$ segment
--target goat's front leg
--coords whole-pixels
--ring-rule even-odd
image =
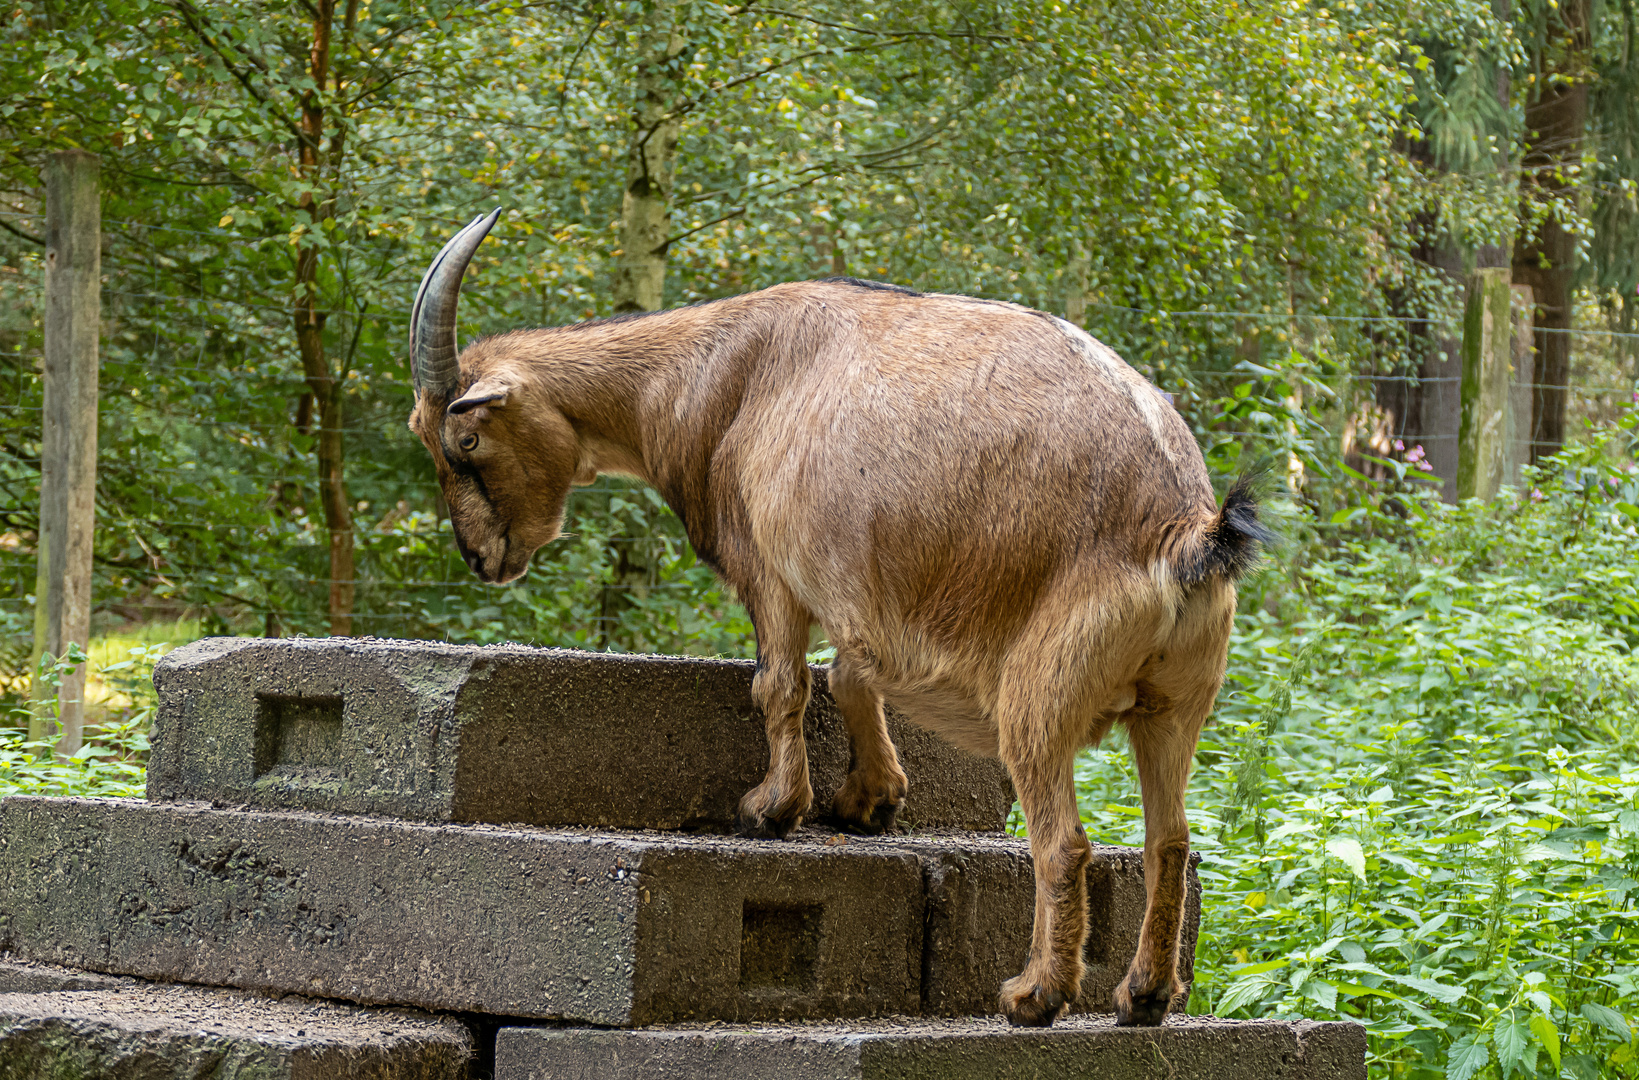
[[[1086,871],[1092,852],[1080,821],[1073,783],[1073,747],[1058,745],[1053,732],[1035,728],[1002,735],[1002,756],[1009,769],[1026,819],[1035,874],[1035,914],[1029,961],[1023,973],[1005,982],[1000,993],[1000,1007],[1014,1026],[1050,1026],[1078,994],[1084,970],[1082,955],[1087,931]]]
[[[1139,775],[1145,823],[1144,870],[1147,904],[1137,950],[1127,975],[1114,994],[1117,1024],[1159,1026],[1182,987],[1176,973],[1184,913],[1190,843],[1185,797],[1197,741],[1210,701],[1196,720],[1173,706],[1152,686],[1140,682],[1136,706],[1124,715]]]
[[[781,587],[774,596],[761,595],[747,605],[752,612],[758,643],[758,658],[751,696],[763,713],[771,761],[764,781],[741,798],[738,813],[738,829],[743,836],[783,838],[799,825],[811,806],[813,796],[802,723],[810,695],[810,677],[805,658],[811,616]]]
[[[837,824],[848,831],[869,834],[893,831],[909,785],[887,729],[881,695],[867,684],[861,672],[860,654],[851,647],[841,643],[830,671],[829,689],[848,727],[852,754],[851,770],[834,797],[832,811]]]

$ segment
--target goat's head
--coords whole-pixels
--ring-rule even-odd
[[[586,483],[595,478],[595,468],[585,464],[575,430],[552,401],[547,400],[521,360],[517,337],[480,342],[460,355],[456,338],[456,312],[464,269],[501,211],[476,219],[447,243],[428,269],[417,292],[411,318],[411,366],[417,397],[409,424],[430,452],[450,514],[456,543],[471,569],[487,583],[504,583],[523,575],[534,551],[559,535],[564,498],[571,482]]]

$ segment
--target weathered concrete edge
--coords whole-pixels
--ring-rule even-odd
[[[495,1080],[552,1080],[565,1075],[596,1075],[603,1080],[647,1080],[664,1077],[688,1080],[741,1073],[767,1080],[889,1080],[950,1076],[1027,1076],[1042,1080],[1077,1080],[1088,1075],[1116,1078],[1152,1076],[1159,1055],[1174,1080],[1228,1080],[1235,1077],[1280,1077],[1286,1080],[1366,1080],[1366,1038],[1362,1026],[1348,1022],[1233,1021],[1215,1018],[1173,1016],[1160,1028],[1117,1028],[1109,1018],[1065,1020],[1049,1029],[1014,1029],[993,1018],[969,1021],[871,1020],[847,1024],[808,1024],[705,1027],[691,1025],[630,1030],[502,1027],[497,1035]]]
[[[729,829],[739,797],[760,779],[767,749],[740,753],[732,794],[711,786],[693,795],[712,811],[698,822],[690,799],[639,807],[593,802],[567,815],[559,800],[519,807],[506,784],[498,798],[473,801],[471,776],[457,765],[476,756],[458,746],[473,717],[451,726],[459,701],[481,691],[489,671],[511,670],[508,665],[564,664],[580,679],[595,669],[604,683],[648,675],[663,682],[687,671],[728,677],[736,690],[714,697],[715,707],[748,711],[752,661],[677,656],[608,654],[512,645],[468,646],[374,638],[288,639],[210,638],[174,650],[156,666],[155,681],[160,697],[147,794],[152,801],[200,799],[281,808],[391,815],[433,821],[527,822],[543,826],[601,825],[618,828],[707,826]],[[212,668],[226,662],[259,685],[269,679],[287,693],[347,696],[326,666],[360,663],[407,687],[425,682],[426,697],[418,693],[416,735],[360,773],[352,771],[363,759],[344,751],[342,772],[289,775],[281,768],[251,775],[252,737],[244,719],[214,733],[201,728],[194,712]],[[1013,797],[1002,765],[966,754],[890,711],[889,723],[914,782],[904,817],[923,825],[1002,831]],[[828,668],[812,667],[815,694],[808,721],[829,732],[813,749],[820,799],[814,813],[827,813],[830,786],[838,784],[848,756],[834,745],[841,729],[827,692]],[[762,741],[760,723],[736,735],[742,750]],[[919,779],[948,773],[962,778],[951,791]],[[209,764],[226,746],[229,764]],[[372,770],[400,774],[385,784]],[[426,760],[392,764],[403,755]]]
[[[144,985],[132,977],[77,969],[0,954],[0,994],[71,992],[115,989]]]
[[[269,999],[234,991],[162,984],[135,984],[114,990],[0,994],[0,1070],[9,1075],[70,1076],[141,1076],[148,1080],[194,1080],[204,1074],[278,1080],[464,1080],[475,1057],[473,1033],[458,1020],[404,1009],[369,1009],[297,997]]]

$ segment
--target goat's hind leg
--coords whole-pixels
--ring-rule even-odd
[[[1086,872],[1091,853],[1077,807],[1073,778],[1076,733],[1068,728],[1060,695],[1029,678],[1008,679],[998,709],[1001,756],[1008,768],[1025,814],[1035,875],[1035,911],[1029,960],[1023,973],[1003,983],[999,1007],[1014,1026],[1049,1026],[1077,996],[1084,971],[1082,955],[1087,931]]]
[[[1212,704],[1217,680],[1206,681],[1204,691],[1198,686],[1186,701],[1173,701],[1150,680],[1139,679],[1136,703],[1121,717],[1128,730],[1139,775],[1145,823],[1144,870],[1147,903],[1137,950],[1124,981],[1114,991],[1117,1024],[1153,1026],[1161,1024],[1174,998],[1184,989],[1176,974],[1184,912],[1190,844],[1185,798],[1197,741]]]
[[[839,827],[852,832],[871,834],[893,831],[909,785],[887,730],[881,695],[867,684],[862,676],[860,656],[846,645],[839,645],[836,659],[830,667],[829,689],[846,723],[850,737],[852,759],[850,771],[833,799],[832,816]]]
[[[811,806],[813,795],[802,723],[810,695],[810,677],[805,658],[811,617],[783,587],[776,587],[773,594],[747,598],[757,633],[758,655],[751,696],[763,713],[771,760],[764,780],[741,799],[738,811],[738,829],[743,836],[783,838],[799,825]]]

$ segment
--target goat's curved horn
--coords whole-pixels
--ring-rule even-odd
[[[456,315],[462,278],[472,255],[498,219],[502,210],[498,207],[489,214],[477,217],[447,242],[432,262],[419,285],[412,309],[410,346],[412,377],[418,396],[450,397],[457,388],[459,375],[457,360]]]

